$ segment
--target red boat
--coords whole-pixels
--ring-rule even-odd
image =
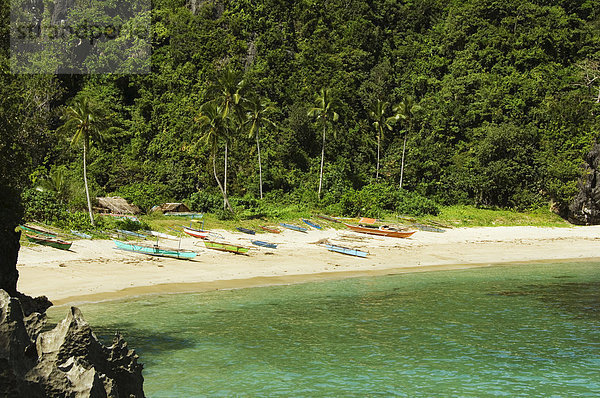
[[[380,226],[379,228],[371,227],[364,227],[356,225],[352,225],[344,223],[344,225],[351,229],[352,231],[369,234],[381,236],[393,237],[400,238],[405,238],[409,237],[417,231],[403,231],[395,229],[385,226]]]
[[[282,232],[278,229],[272,227],[262,226],[261,224],[260,228],[266,231],[273,233],[279,233]]]
[[[210,234],[210,231],[194,229],[194,228],[187,227],[183,227],[183,231],[187,234],[194,237],[201,239],[207,239],[209,234]]]

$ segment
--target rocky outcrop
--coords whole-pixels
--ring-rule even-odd
[[[578,183],[578,193],[569,205],[569,213],[568,217],[569,221],[575,224],[589,225],[596,224],[600,224],[600,144],[596,143],[588,154],[585,159],[584,172]]]
[[[106,347],[98,340],[77,308],[71,307],[68,316],[52,330],[40,333],[46,322],[45,314],[36,312],[25,316],[19,298],[12,297],[0,289],[0,396],[35,397],[144,397],[143,386],[142,365],[138,363],[138,356],[129,348],[120,335],[116,335],[111,346]]]

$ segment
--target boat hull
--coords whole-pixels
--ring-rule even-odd
[[[195,237],[201,239],[207,239],[207,238],[210,233],[210,231],[199,230],[191,228],[184,227],[183,229],[184,233],[185,233],[193,237]]]
[[[285,228],[300,232],[306,232],[307,230],[308,229],[298,226],[292,224],[280,223],[281,226]]]
[[[204,243],[206,248],[214,250],[229,252],[237,254],[245,254],[249,251],[248,247],[225,243],[211,241],[205,240]]]
[[[122,242],[117,240],[113,240],[118,249],[129,251],[137,253],[161,257],[167,257],[181,259],[192,259],[196,256],[195,252],[187,250],[182,250],[165,248],[161,248],[157,246],[149,246],[138,244]]]
[[[312,222],[312,221],[306,219],[302,219],[303,222],[311,227],[315,228],[316,229],[321,230],[322,228],[321,226],[317,224]]]
[[[275,249],[277,248],[277,244],[272,243],[263,241],[255,240],[251,240],[251,243],[257,246],[258,246]]]
[[[277,233],[278,234],[282,232],[279,229],[267,227],[268,226],[260,226],[260,228],[266,231],[273,233]]]
[[[249,234],[251,235],[255,235],[256,232],[253,230],[248,229],[246,228],[240,227],[236,227],[237,230],[243,233]]]
[[[330,244],[326,244],[325,247],[330,251],[337,252],[343,254],[350,255],[363,258],[367,258],[368,252],[363,251],[335,245]]]
[[[401,238],[407,238],[413,235],[417,231],[396,231],[380,227],[379,229],[375,228],[362,227],[355,225],[344,223],[344,225],[353,231],[368,234],[380,236],[392,237]]]
[[[26,237],[30,242],[63,250],[69,250],[73,242],[68,242],[60,240],[60,239],[26,234]]]

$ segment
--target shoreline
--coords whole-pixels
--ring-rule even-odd
[[[306,235],[287,230],[279,234],[259,234],[260,238],[280,244],[278,249],[255,248],[249,257],[205,249],[202,243],[192,238],[182,238],[181,248],[195,250],[199,255],[192,261],[153,257],[115,250],[111,240],[75,240],[69,252],[42,246],[25,246],[20,249],[18,265],[19,277],[18,290],[32,296],[46,295],[56,306],[113,300],[150,294],[184,293],[290,284],[368,276],[461,269],[534,262],[600,261],[600,226],[563,228],[541,227],[483,227],[451,229],[444,233],[418,231],[413,237],[406,239],[375,237],[343,230],[309,231]],[[324,241],[370,251],[370,255],[365,259],[330,252],[317,244]],[[244,234],[219,230],[226,241],[249,245],[249,238]]]

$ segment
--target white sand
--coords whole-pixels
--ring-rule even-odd
[[[378,237],[341,230],[311,231],[304,233],[287,230],[279,234],[259,234],[255,238],[245,234],[219,231],[227,241],[254,247],[248,256],[227,253],[206,249],[201,241],[193,238],[183,238],[181,247],[198,251],[198,256],[192,261],[152,257],[114,249],[114,243],[109,240],[75,240],[69,252],[38,245],[22,247],[19,254],[18,269],[20,274],[18,290],[32,296],[45,295],[56,304],[92,301],[155,292],[180,292],[286,283],[353,276],[458,268],[513,262],[573,259],[600,259],[600,226],[561,228],[511,227],[460,228],[441,233],[419,231],[408,239]],[[369,251],[370,255],[365,259],[330,252],[314,243],[326,239],[332,243]],[[251,238],[280,244],[277,249],[259,248],[250,244]],[[167,246],[177,246],[177,242],[166,241]]]

